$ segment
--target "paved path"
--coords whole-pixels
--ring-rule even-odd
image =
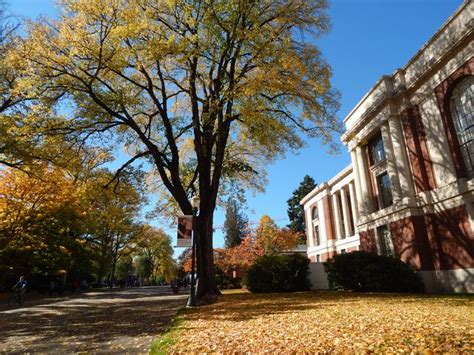
[[[153,340],[160,334],[171,319],[178,308],[185,305],[187,295],[182,293],[173,296],[169,287],[153,287],[115,291],[92,292],[83,294],[81,297],[50,304],[9,310],[0,312],[0,352],[35,352],[61,353],[82,352],[120,352],[147,353]]]

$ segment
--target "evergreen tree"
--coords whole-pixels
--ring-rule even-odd
[[[300,204],[301,199],[314,189],[317,185],[312,177],[306,175],[303,179],[298,188],[294,190],[291,198],[287,202],[288,205],[287,212],[290,222],[288,226],[292,231],[298,232],[305,233],[305,229],[304,212],[303,208]]]
[[[225,247],[228,248],[234,247],[240,244],[245,236],[245,228],[248,224],[248,220],[246,216],[240,211],[241,207],[236,200],[231,199],[227,202],[226,209],[226,217],[224,225],[225,233]]]

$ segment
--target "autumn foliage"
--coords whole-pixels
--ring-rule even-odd
[[[274,255],[286,251],[290,251],[298,245],[301,239],[302,233],[294,231],[288,228],[279,228],[269,216],[265,215],[261,217],[258,227],[255,232],[257,242],[259,246],[263,251],[263,255]]]
[[[263,252],[261,248],[252,236],[246,236],[239,245],[231,248],[218,248],[214,249],[214,255],[216,267],[225,272],[231,272],[238,269],[245,268],[251,265],[257,257],[263,255]],[[181,259],[182,268],[184,272],[191,272],[191,249],[188,249],[182,254]]]
[[[76,257],[79,257],[82,243],[80,219],[84,216],[86,212],[81,205],[79,198],[81,189],[65,171],[58,169],[53,169],[43,166],[41,173],[42,178],[33,178],[18,170],[0,170],[0,256],[2,261],[0,267],[0,277],[7,271],[16,269],[18,273],[23,268],[28,271],[35,267],[45,271],[50,271],[67,268],[75,263]]]
[[[260,220],[258,226],[255,228],[246,227],[245,232],[245,236],[240,244],[236,246],[228,248],[218,248],[214,249],[214,256],[216,272],[219,276],[218,281],[225,279],[231,283],[235,278],[239,283],[245,272],[259,257],[265,256],[271,256],[290,251],[297,246],[301,238],[301,234],[293,231],[287,228],[279,228],[269,216],[265,215]],[[182,267],[185,272],[191,272],[191,255],[189,250],[182,257]]]
[[[121,165],[117,172],[141,162],[146,164],[163,198],[156,200],[171,213],[192,214],[191,197],[195,191],[201,199],[196,222],[200,235],[196,249],[199,279],[197,298],[213,300],[218,293],[213,275],[214,261],[212,220],[219,198],[238,189],[252,188],[261,189],[265,182],[265,167],[289,151],[304,147],[304,133],[334,147],[332,135],[341,128],[337,116],[339,94],[331,86],[331,69],[314,42],[318,36],[328,31],[327,2],[318,0],[252,1],[230,0],[207,1],[187,0],[63,0],[59,2],[62,11],[58,18],[30,23],[19,46],[10,56],[8,66],[24,68],[25,77],[18,80],[15,91],[38,96],[42,103],[68,107],[67,119],[54,130],[80,142],[97,139],[111,150],[119,148],[123,154],[116,162]],[[47,125],[54,123],[50,116],[41,121]]]
[[[159,230],[143,224],[138,218],[143,201],[137,181],[133,174],[117,183],[106,187],[113,175],[105,169],[81,171],[60,168],[46,163],[38,164],[33,175],[14,168],[0,170],[0,290],[21,274],[26,274],[30,280],[34,278],[38,279],[51,278],[58,274],[67,274],[71,281],[85,279],[102,281],[116,279],[117,265],[124,259],[147,253],[157,266],[155,271],[169,279],[174,271],[170,238]]]
[[[263,254],[263,250],[256,239],[249,236],[246,236],[239,245],[231,248],[223,248],[215,249],[214,255],[216,268],[217,272],[221,274],[220,277],[222,283],[222,279],[235,278],[241,279],[246,269],[253,264],[256,259]]]

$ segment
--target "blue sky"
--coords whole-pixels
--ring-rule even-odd
[[[331,0],[329,13],[332,23],[332,30],[317,42],[327,60],[332,65],[334,76],[331,84],[341,92],[341,108],[338,115],[341,121],[382,75],[391,74],[398,68],[403,66],[434,33],[449,16],[462,4],[463,0]],[[312,176],[319,183],[326,181],[351,162],[346,148],[342,147],[340,155],[329,155],[316,139],[312,141],[296,155],[288,154],[286,158],[268,167],[268,183],[265,194],[248,194],[248,216],[251,221],[257,221],[261,215],[267,214],[283,225],[287,223],[286,202],[305,174]],[[40,15],[54,16],[57,12],[53,0],[9,0],[11,11],[19,15],[35,18]],[[214,225],[222,225],[224,221],[223,211],[217,211]],[[222,232],[216,229],[215,245],[220,247],[223,243]],[[174,238],[174,230],[169,232]]]

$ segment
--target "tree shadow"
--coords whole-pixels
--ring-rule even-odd
[[[53,304],[15,310],[0,313],[0,350],[7,352],[52,352],[103,351],[116,351],[121,350],[134,351],[138,349],[147,351],[152,339],[161,333],[174,316],[178,308],[183,307],[188,296],[184,295],[175,296],[150,292],[146,293],[118,292],[112,294],[95,295]]]
[[[395,90],[413,97],[418,104],[410,106],[401,113],[401,117],[410,170],[399,172],[410,177],[415,190],[415,195],[410,197],[416,202],[410,205],[399,205],[400,211],[407,208],[408,217],[390,224],[396,255],[421,271],[434,271],[433,277],[439,287],[438,291],[472,292],[474,288],[474,238],[470,221],[474,219],[474,200],[472,186],[460,167],[464,165],[455,132],[451,129],[453,124],[449,106],[451,92],[458,82],[468,75],[472,75],[473,57],[467,50],[471,37],[466,35],[466,27],[449,25],[427,50],[420,52],[403,71],[404,80],[395,81],[403,84]],[[366,248],[375,251],[375,230],[368,232],[360,237],[368,242]],[[453,72],[453,65],[449,63],[456,57],[465,58],[458,69]],[[434,76],[446,79],[435,88],[430,82]]]

